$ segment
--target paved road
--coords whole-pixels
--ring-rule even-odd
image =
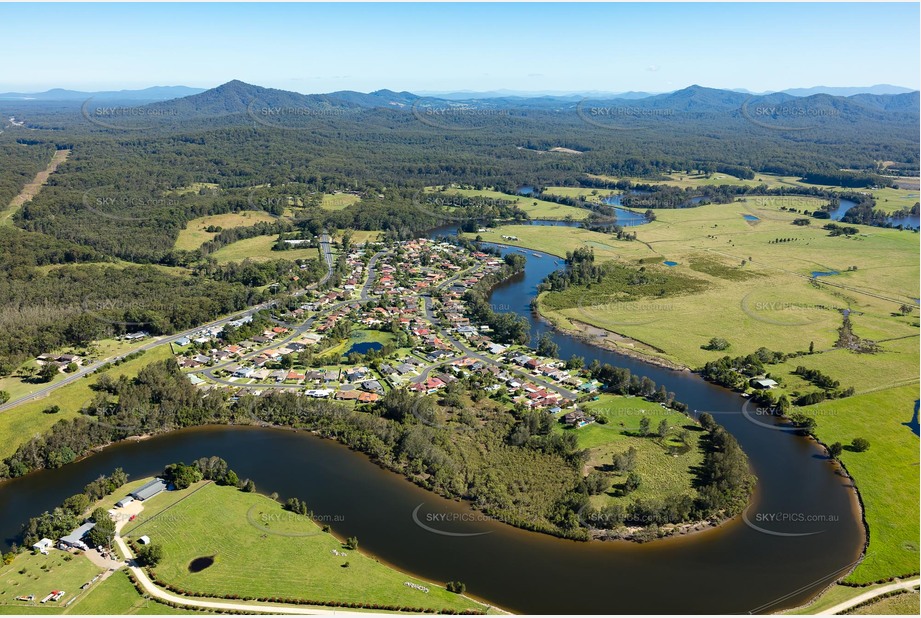
[[[136,501],[119,510],[120,516],[116,522],[114,541],[126,559],[125,563],[146,593],[155,598],[182,606],[219,610],[245,611],[265,615],[293,614],[302,615],[335,615],[359,618],[366,618],[374,614],[367,611],[349,611],[290,605],[239,601],[212,601],[193,599],[173,594],[159,587],[152,582],[143,568],[136,566],[135,556],[119,533],[132,515],[138,515],[144,509],[143,502]],[[496,608],[488,607],[487,608],[496,612]],[[401,612],[387,612],[397,614]]]
[[[834,615],[879,596],[899,590],[910,590],[921,584],[921,578],[916,578],[906,581],[893,583],[864,593],[855,597],[818,613],[818,615]]]
[[[468,356],[498,367],[515,374],[547,389],[552,390],[569,399],[576,399],[578,394],[552,382],[547,381],[494,360],[470,348],[466,344],[442,330],[432,310],[432,299],[429,295],[423,297],[425,313],[427,318],[441,335]]]
[[[64,379],[45,386],[31,393],[12,400],[0,406],[0,413],[25,402],[41,398],[53,391],[76,381],[95,371],[101,367],[116,361],[133,352],[143,350],[149,350],[158,346],[167,345],[183,337],[188,337],[205,328],[216,326],[222,326],[230,322],[255,313],[274,305],[274,300],[251,307],[244,311],[168,336],[158,337],[139,347],[127,352],[88,364],[72,374],[67,375]],[[305,290],[313,289],[325,283],[332,274],[333,264],[330,244],[331,240],[329,236],[324,234],[320,238],[321,249],[327,263],[327,272],[321,280],[316,283],[306,287]]]

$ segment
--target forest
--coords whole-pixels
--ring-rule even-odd
[[[849,122],[827,122],[799,132],[774,131],[750,122],[735,108],[719,107],[725,95],[697,86],[642,103],[675,111],[624,131],[588,122],[572,107],[504,101],[505,112],[456,119],[457,127],[421,122],[418,113],[383,106],[387,97],[404,97],[408,105],[418,101],[406,92],[308,97],[233,82],[197,96],[154,105],[150,125],[126,130],[89,121],[76,104],[4,101],[4,111],[25,122],[0,134],[0,199],[5,203],[47,163],[56,148],[73,150],[40,193],[17,210],[4,213],[10,225],[0,226],[0,271],[0,374],[8,374],[28,357],[139,327],[166,334],[265,299],[260,287],[279,280],[290,291],[293,271],[306,265],[298,280],[301,285],[322,277],[321,262],[286,260],[282,250],[267,263],[217,263],[212,254],[232,243],[258,236],[312,239],[327,230],[382,231],[387,238],[408,239],[447,221],[472,227],[500,220],[527,220],[527,215],[509,201],[454,197],[425,188],[458,184],[475,188],[491,187],[512,197],[523,186],[609,186],[597,177],[628,176],[654,180],[673,170],[696,169],[750,178],[757,172],[783,173],[857,189],[887,183],[879,175],[879,160],[896,161],[900,169],[918,169],[916,94],[895,96],[885,109],[856,97],[842,102]],[[645,190],[649,194],[625,196],[623,203],[646,210],[686,205],[691,198],[723,204],[757,190],[743,187],[705,187],[689,190],[620,181],[615,188]],[[274,220],[251,226],[222,229],[196,249],[176,249],[178,234],[195,218],[254,210],[269,214]],[[857,200],[844,222],[882,224],[887,216],[859,193],[836,194],[820,188],[756,189],[762,194],[795,193],[827,198],[831,209],[839,197]],[[272,102],[265,97],[280,97],[279,103],[314,106],[325,113],[302,114],[291,126],[254,122],[242,100]],[[586,223],[630,241],[633,235],[611,225],[605,206],[575,201],[572,205],[597,211]],[[361,199],[341,209],[322,208],[322,195],[337,191],[353,192]],[[508,323],[509,340],[517,339],[516,326]],[[344,265],[338,263],[332,281],[337,281]],[[572,153],[550,151],[561,144]]]
[[[376,404],[364,404],[354,409],[345,404],[299,397],[289,392],[242,396],[231,402],[224,391],[212,390],[203,396],[185,377],[173,359],[146,365],[134,379],[100,376],[92,387],[97,393],[78,419],[59,421],[48,434],[33,438],[0,464],[0,478],[17,477],[37,469],[65,466],[95,447],[131,436],[159,433],[207,423],[262,424],[302,428],[339,441],[370,456],[375,461],[442,495],[470,500],[483,511],[513,525],[573,539],[589,538],[578,514],[586,508],[592,490],[582,471],[588,453],[578,448],[575,433],[554,431],[555,420],[549,412],[511,405],[503,388],[487,397],[483,374],[463,375],[436,396],[417,395],[403,389],[392,389]],[[705,457],[696,478],[698,498],[679,496],[655,507],[657,516],[643,521],[663,523],[735,515],[746,503],[754,482],[746,459],[733,438],[718,425],[703,418]],[[596,379],[610,380],[609,391],[655,396],[654,382],[606,365],[591,368]],[[199,478],[207,474],[224,482],[237,481],[226,468],[208,460],[196,462],[197,471],[177,466],[167,471],[168,475]],[[43,515],[27,525],[27,536],[44,533]],[[652,509],[653,505],[634,505],[631,512]]]

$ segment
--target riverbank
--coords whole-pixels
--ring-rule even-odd
[[[665,359],[655,354],[665,354],[664,350],[638,340],[604,328],[569,318],[548,310],[540,304],[540,299],[546,292],[538,296],[535,311],[540,318],[558,330],[566,333],[588,344],[604,349],[641,361],[650,365],[678,371],[692,371],[688,366]]]
[[[302,515],[286,510],[275,500],[257,493],[250,493],[208,482],[201,482],[184,490],[165,492],[144,502],[144,514],[124,526],[122,533],[125,539],[135,539],[145,536],[163,548],[164,558],[155,568],[146,571],[152,582],[184,597],[199,598],[226,598],[238,601],[283,602],[289,604],[389,611],[420,612],[426,610],[465,612],[486,612],[487,606],[466,596],[450,592],[438,585],[418,579],[384,565],[336,536],[331,528],[342,523],[334,518],[312,513]],[[206,563],[205,568],[192,567],[196,560]],[[309,590],[310,598],[303,598],[304,590]],[[271,606],[262,606],[263,611],[272,611]],[[221,515],[215,518],[216,507]]]

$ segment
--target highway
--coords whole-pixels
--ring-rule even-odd
[[[183,337],[189,337],[205,328],[224,325],[272,306],[274,300],[251,307],[246,310],[181,332],[166,336],[158,337],[136,348],[121,354],[88,364],[61,380],[40,388],[33,392],[10,401],[0,406],[0,413],[23,403],[41,398],[57,389],[72,383],[94,372],[101,367],[119,360],[136,351],[149,350],[162,345],[167,345]],[[325,284],[332,275],[334,262],[331,247],[331,239],[329,235],[324,234],[319,237],[321,253],[327,266],[327,271],[323,278],[316,283],[306,287],[305,290],[310,290]]]

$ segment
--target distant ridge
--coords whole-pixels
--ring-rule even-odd
[[[885,84],[881,84],[867,87],[830,87],[820,86],[808,88],[797,88],[782,90],[783,93],[799,97],[810,96],[816,94],[824,94],[848,97],[860,94],[879,95],[887,95],[906,94],[914,91],[911,89]]]
[[[101,91],[93,92],[70,90],[57,88],[38,93],[24,93],[14,92],[0,93],[0,100],[78,101],[83,101],[89,98],[96,100],[141,101],[145,102],[166,100],[184,97],[204,92],[206,89],[183,86],[155,86],[138,90]]]
[[[351,103],[361,107],[391,106],[396,108],[410,106],[419,98],[434,99],[449,101],[502,100],[513,101],[540,100],[544,102],[576,102],[586,98],[594,100],[643,100],[685,92],[688,88],[659,93],[636,91],[615,92],[605,91],[529,91],[505,89],[486,91],[420,91],[416,93],[383,90],[367,93],[346,90],[322,94],[305,94],[251,85],[238,80],[233,80],[215,88],[207,89],[184,86],[156,86],[135,90],[128,89],[113,91],[81,91],[56,88],[36,93],[12,92],[0,93],[0,100],[83,101],[91,97],[96,100],[113,100],[147,102],[166,101],[223,89],[223,92],[242,91],[248,88],[259,89],[264,93],[274,92],[309,97],[314,101],[336,101],[340,103]],[[821,94],[843,97],[851,97],[857,95],[895,95],[916,92],[912,89],[886,84],[880,84],[866,87],[832,87],[820,86],[805,88],[794,88],[778,91],[753,92],[745,89],[704,88],[711,92],[730,92],[752,96],[765,96],[773,94],[783,94],[795,97],[805,97]],[[703,88],[698,85],[689,88]]]
[[[747,107],[765,109],[795,101],[815,112],[824,108],[826,116],[836,116],[844,112],[857,117],[874,117],[891,112],[917,114],[919,94],[916,90],[900,94],[859,94],[846,97],[820,93],[803,97],[780,92],[763,95],[693,85],[677,91],[638,98],[607,97],[603,94],[590,97],[512,97],[454,100],[419,96],[413,93],[381,90],[370,93],[347,91],[309,95],[252,85],[235,79],[218,87],[185,97],[148,104],[151,109],[167,111],[170,116],[217,118],[231,116],[248,115],[258,122],[264,117],[267,123],[294,122],[298,114],[311,111],[339,113],[372,110],[416,111],[427,107],[485,109],[572,111],[587,105],[604,105],[642,110],[666,110],[670,113],[718,115],[746,114]]]

